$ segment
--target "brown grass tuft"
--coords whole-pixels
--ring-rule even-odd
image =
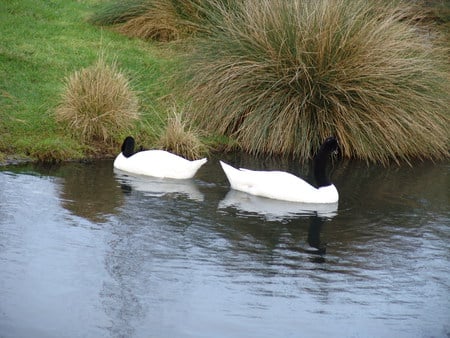
[[[184,119],[183,113],[174,111],[168,118],[166,127],[163,131],[158,142],[158,147],[184,157],[191,160],[198,159],[205,156],[208,151],[207,146],[200,140],[200,132],[188,124]]]
[[[56,111],[56,120],[68,127],[68,131],[78,138],[85,142],[99,141],[108,143],[112,143],[134,124],[139,117],[138,108],[138,99],[136,93],[131,89],[129,81],[118,69],[116,63],[107,64],[101,56],[94,65],[76,72],[67,78],[65,82],[65,90],[62,95],[61,102]]]
[[[228,8],[232,8],[238,0],[132,0],[124,1],[120,0],[108,4],[91,18],[91,22],[102,25],[117,25],[113,28],[119,32],[128,36],[149,40],[163,41],[163,42],[176,40],[199,33],[203,33],[208,32],[210,28],[218,23],[216,15],[220,13],[220,9]]]
[[[118,26],[116,30],[121,33],[131,37],[136,37],[147,40],[166,41],[178,40],[183,34],[193,29],[190,25],[182,23],[172,2],[166,0],[164,1],[154,1],[151,6],[149,4],[147,10],[143,13],[129,20],[122,25]]]

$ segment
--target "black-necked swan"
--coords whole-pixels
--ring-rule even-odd
[[[124,171],[140,175],[144,175],[163,178],[186,179],[192,178],[203,164],[207,162],[207,158],[191,161],[179,156],[163,150],[148,150],[136,152],[134,151],[135,145],[135,141],[133,137],[127,136],[122,145],[121,152],[114,161],[114,168]]]
[[[242,191],[254,195],[275,199],[294,202],[311,203],[334,203],[338,202],[339,197],[337,189],[330,181],[326,173],[327,160],[331,153],[338,151],[338,140],[334,137],[329,137],[323,143],[314,158],[314,174],[317,185],[317,188],[292,174],[280,171],[256,171],[245,169],[237,169],[221,161],[219,161],[230,183],[232,189]]]

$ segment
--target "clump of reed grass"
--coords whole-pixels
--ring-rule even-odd
[[[116,63],[107,64],[101,56],[95,64],[74,73],[66,79],[64,91],[61,98],[61,102],[56,111],[56,120],[67,127],[69,133],[85,142],[99,141],[105,143],[112,144],[126,131],[133,126],[134,122],[139,118],[137,93],[133,91],[127,78],[118,68]]]
[[[307,160],[328,135],[337,135],[344,156],[385,163],[391,161],[409,161],[415,158],[440,158],[448,156],[449,134],[449,103],[448,64],[445,58],[445,48],[434,44],[418,26],[410,7],[401,2],[353,0],[258,0],[246,0],[238,10],[223,12],[223,24],[200,42],[197,49],[187,60],[188,77],[187,92],[193,101],[195,112],[191,117],[207,130],[235,138],[243,150],[258,154],[291,154],[301,159]]]
[[[90,23],[101,26],[106,26],[124,23],[144,13],[148,8],[150,1],[148,0],[121,0],[119,1],[107,2],[101,5],[97,10],[88,20]]]
[[[168,41],[178,40],[184,37],[190,36],[197,33],[206,33],[214,23],[210,22],[210,18],[216,19],[220,9],[225,8],[230,8],[235,4],[237,0],[132,0],[127,2],[117,1],[107,4],[90,19],[92,23],[100,25],[115,25],[115,30],[125,35],[132,37],[137,37],[145,40]]]
[[[158,147],[184,157],[191,160],[198,159],[206,155],[208,151],[208,147],[206,145],[201,139],[201,132],[188,124],[184,117],[183,113],[174,110],[168,117],[166,125],[162,132],[157,144]]]
[[[122,25],[120,25],[115,29],[121,33],[131,37],[137,37],[145,40],[168,41],[178,40],[184,35],[186,35],[196,30],[196,26],[189,21],[185,21],[181,20],[172,1],[162,0],[164,1],[154,1],[147,4],[147,10],[143,13],[129,20]]]

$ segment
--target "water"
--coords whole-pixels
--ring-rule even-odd
[[[386,337],[450,337],[450,252],[449,163],[421,163],[414,167],[386,168],[356,163],[336,163],[333,179],[340,192],[340,205],[319,210],[253,197],[231,191],[216,159],[211,159],[199,172],[194,180],[177,181],[130,177],[113,171],[111,160],[88,164],[68,164],[51,168],[28,166],[2,168],[0,172],[0,337]],[[279,160],[264,161],[236,155],[228,159],[230,163],[257,169],[285,168],[310,179],[310,168]]]

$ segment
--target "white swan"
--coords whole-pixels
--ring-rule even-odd
[[[246,169],[237,169],[221,161],[219,161],[230,183],[232,189],[242,191],[254,195],[275,199],[294,202],[309,203],[334,203],[338,202],[339,196],[337,189],[329,180],[326,174],[326,166],[329,155],[338,150],[338,143],[335,137],[329,137],[324,141],[314,159],[314,174],[317,184],[317,188],[292,174],[286,172],[276,171],[254,171]]]
[[[163,150],[148,150],[136,152],[134,151],[135,143],[134,138],[128,135],[125,139],[122,145],[121,152],[114,161],[114,168],[124,171],[140,175],[144,175],[163,178],[186,179],[192,178],[203,164],[207,162],[206,158],[198,160],[190,161],[179,156]]]

